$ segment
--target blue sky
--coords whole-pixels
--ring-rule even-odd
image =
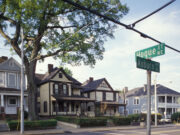
[[[121,89],[127,85],[130,89],[143,86],[146,82],[146,70],[136,69],[135,56],[134,57],[135,51],[143,49],[158,44],[148,39],[145,39],[139,36],[139,35],[120,26],[119,26],[115,33],[115,39],[108,39],[104,45],[106,50],[104,54],[104,59],[101,61],[97,61],[96,65],[92,68],[83,65],[75,67],[76,66],[66,65],[66,66],[71,69],[75,78],[82,82],[86,80],[90,77],[94,77],[94,79],[106,78],[114,89]],[[180,37],[179,39],[180,31],[180,1],[177,1],[172,4],[154,15],[136,25],[137,29],[171,46],[180,50]],[[152,59],[155,61],[160,62],[160,68],[161,72],[157,74],[157,82],[169,87],[175,90],[180,91],[180,54],[167,48],[166,49],[166,54]],[[120,21],[129,24],[130,24],[138,19],[151,12],[168,2],[168,0],[122,0],[122,3],[126,3],[130,10],[128,14]],[[47,58],[44,63],[38,63],[37,68],[37,72],[42,73],[47,72],[47,63],[56,65],[54,66],[59,66],[59,62],[56,61],[51,58]],[[0,55],[10,56],[10,53],[6,50],[1,50]],[[152,72],[152,82],[153,84],[156,73]],[[1,39],[0,44],[4,44]],[[12,56],[18,59],[17,56]]]

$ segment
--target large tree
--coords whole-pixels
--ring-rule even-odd
[[[81,64],[82,62],[86,65],[94,65],[97,59],[102,59],[104,50],[103,44],[107,37],[113,38],[113,34],[116,27],[116,25],[106,19],[100,18],[89,12],[84,10],[82,10],[61,0],[0,0],[0,35],[5,39],[6,43],[5,45],[9,45],[15,53],[19,56],[21,56],[20,44],[22,39],[20,35],[22,27],[24,31],[24,40],[25,46],[24,51],[25,57],[24,55],[25,70],[27,77],[28,100],[29,114],[29,119],[32,120],[36,119],[36,111],[35,102],[36,96],[35,74],[36,64],[38,60],[42,60],[48,57],[52,56],[60,60],[61,62],[75,64]],[[124,16],[128,11],[126,5],[121,4],[119,0],[72,0],[73,2],[81,5],[89,9],[96,11],[113,19],[118,20]]]

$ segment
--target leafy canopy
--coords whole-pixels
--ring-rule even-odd
[[[20,56],[19,42],[20,44],[20,27],[22,27],[24,31],[25,56],[29,62],[36,60],[42,60],[47,57],[54,56],[54,58],[60,58],[61,62],[69,63],[74,64],[80,64],[82,60],[86,64],[94,65],[97,59],[102,59],[104,50],[103,44],[107,37],[113,38],[113,33],[116,27],[116,25],[107,20],[98,17],[86,11],[81,10],[60,0],[0,0],[0,34],[6,39],[8,43],[15,51]],[[118,20],[127,14],[128,10],[127,6],[121,4],[119,0],[71,0],[86,7],[97,11],[100,13],[115,19]]]

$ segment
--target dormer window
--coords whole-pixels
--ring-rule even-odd
[[[59,73],[59,78],[62,78],[62,73]]]
[[[4,72],[0,72],[0,86],[4,86],[5,82],[5,76]]]

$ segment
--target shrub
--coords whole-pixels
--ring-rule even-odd
[[[25,130],[40,129],[42,129],[55,128],[57,124],[57,121],[55,119],[52,119],[48,120],[44,120],[30,121],[24,121],[24,126]],[[11,120],[13,121],[8,121],[8,123],[10,130],[17,130],[17,127],[19,131],[20,123],[16,120]]]
[[[180,122],[180,112],[177,112],[171,115],[171,120],[174,122]]]
[[[94,117],[96,118],[81,118],[79,119],[79,123],[77,123],[81,126],[79,127],[87,127],[102,126],[106,126],[107,124],[107,119],[105,118],[98,118]]]
[[[101,117],[87,118],[89,117],[84,118],[86,117],[82,118],[77,117],[63,116],[58,116],[55,118],[59,121],[67,122],[76,124],[80,126],[81,127],[86,127],[101,126],[105,126],[107,123],[107,118]]]
[[[116,125],[130,125],[131,121],[131,118],[127,117],[116,117],[112,118],[113,123]]]
[[[130,114],[132,115],[128,115],[128,119],[129,118],[131,122],[139,122],[140,120],[141,114]]]

